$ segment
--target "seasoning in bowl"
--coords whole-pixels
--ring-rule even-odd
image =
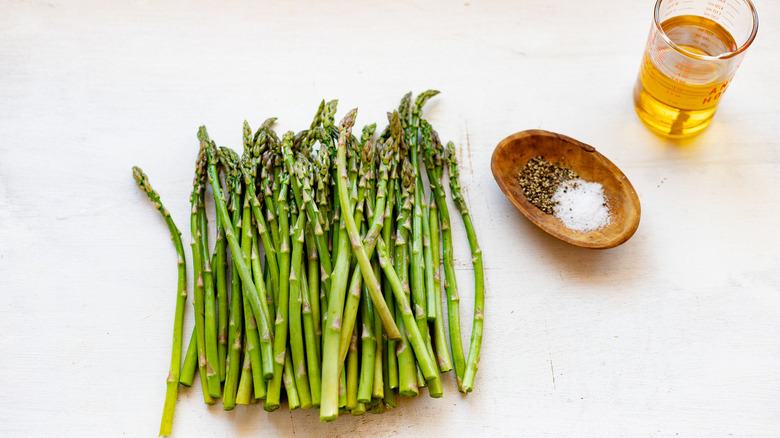
[[[521,170],[518,175],[518,181],[527,200],[544,212],[555,216],[568,228],[574,231],[587,232],[599,229],[609,224],[611,217],[603,186],[599,183],[582,180],[577,173],[567,167],[560,161],[554,164],[538,155],[531,158]]]

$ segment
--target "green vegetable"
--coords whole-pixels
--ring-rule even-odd
[[[179,382],[188,387],[199,372],[205,402],[213,405],[220,396],[225,410],[263,400],[263,409],[271,412],[286,402],[289,409],[318,407],[321,421],[333,421],[342,413],[379,413],[397,405],[397,396],[414,397],[426,386],[431,397],[443,397],[442,374],[454,368],[459,390],[466,392],[473,390],[483,332],[484,274],[474,227],[459,186],[457,163],[452,144],[444,149],[429,122],[423,119],[423,106],[439,92],[429,90],[412,99],[411,93],[404,96],[397,110],[388,114],[388,126],[376,136],[376,124],[367,125],[358,139],[352,133],[357,110],[349,111],[336,127],[337,101],[321,102],[308,129],[278,136],[272,127],[276,119],[268,118],[254,133],[244,121],[242,156],[227,147],[217,148],[203,126],[198,130],[199,147],[190,202],[194,289],[194,330],[181,368],[186,275],[180,234],[140,169],[134,168],[134,178],[164,216],[179,254],[179,281],[170,372],[160,435],[170,433]],[[475,310],[473,330],[467,359],[462,347],[450,217],[442,182],[448,169],[452,198],[461,215],[471,247],[475,276]],[[208,192],[214,198],[216,239],[210,252],[206,208]],[[442,309],[442,286],[446,290],[447,310]],[[426,171],[430,190],[423,183],[422,171]]]

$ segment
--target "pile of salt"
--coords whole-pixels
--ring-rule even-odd
[[[568,229],[583,232],[589,232],[600,228],[610,223],[610,214],[602,185],[594,182],[587,182],[580,179],[574,179],[561,182],[552,198],[554,202],[554,215],[560,219]]]

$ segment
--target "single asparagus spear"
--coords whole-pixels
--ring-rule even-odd
[[[320,364],[321,358],[321,321],[322,323],[319,293],[320,286],[319,275],[319,260],[311,231],[307,228],[305,231],[305,238],[307,253],[307,288],[308,296],[304,296],[304,312],[308,304],[311,315],[314,340],[313,345],[316,355],[312,356],[307,351],[307,356],[316,357],[316,363]]]
[[[182,347],[183,317],[187,294],[186,289],[186,265],[183,245],[181,239],[181,233],[175,224],[169,212],[163,205],[158,194],[152,187],[147,177],[139,167],[133,167],[133,175],[136,183],[141,190],[146,193],[154,206],[162,215],[171,235],[177,254],[177,260],[178,282],[174,321],[171,361],[166,384],[166,393],[159,435],[163,436],[171,434],[173,417],[178,393]]]
[[[443,261],[445,276],[445,288],[447,297],[448,317],[448,326],[450,337],[450,346],[459,390],[463,391],[462,383],[465,372],[465,359],[462,345],[459,312],[459,297],[455,273],[450,216],[442,183],[444,151],[436,133],[427,121],[422,121],[423,138],[425,146],[424,151],[424,159],[429,180],[440,217],[441,227]]]
[[[398,366],[396,352],[396,341],[388,339],[384,334],[383,337],[384,349],[383,354],[383,379],[385,383],[385,398],[387,397],[386,393],[390,390],[398,388]],[[384,214],[384,223],[382,231],[384,240],[390,245],[389,254],[395,254],[393,232],[393,215],[395,200],[395,194],[398,184],[395,166],[393,164],[391,175],[391,182],[389,186],[388,197]],[[395,315],[397,325],[400,317],[396,312],[396,308],[393,294],[385,294],[386,301],[388,306]],[[386,291],[389,286],[388,280],[383,273],[383,286]],[[406,335],[402,331],[402,337]]]
[[[245,352],[239,382],[239,384],[236,396],[236,404],[241,405],[250,405],[252,398],[252,391],[253,387],[250,355]]]
[[[260,336],[258,332],[257,323],[250,306],[245,295],[242,297],[245,327],[246,352],[250,357],[253,387],[254,393],[256,398],[265,395],[266,391],[265,382],[262,369],[262,362],[260,348]],[[243,205],[241,223],[235,228],[241,237],[241,249],[243,258],[251,261],[253,242],[253,228],[251,222],[251,214],[249,201],[245,195]],[[257,279],[257,275],[253,275],[253,279]],[[259,284],[255,280],[255,285]]]
[[[434,286],[436,319],[434,323],[434,345],[440,372],[446,372],[452,370],[452,364],[447,344],[445,331],[442,305],[441,298],[440,239],[439,220],[438,210],[433,192],[431,198],[429,205],[429,216],[430,244],[432,256],[432,265],[434,272]]]
[[[274,376],[269,383],[267,400],[264,405],[264,409],[271,411],[279,408],[283,373],[285,364],[285,355],[288,336],[289,302],[290,258],[290,238],[288,192],[289,174],[281,172],[280,177],[281,182],[278,192],[277,200],[278,204],[279,234],[280,241],[279,262],[280,273],[279,278],[279,288],[277,300],[277,311],[274,326],[273,362],[274,366]],[[292,141],[293,133],[289,132],[284,135],[283,143]]]
[[[294,374],[292,367],[291,354],[289,350],[286,350],[283,369],[283,381],[287,397],[289,412],[301,407],[301,403],[295,383]]]
[[[301,310],[304,329],[304,340],[306,359],[306,364],[308,372],[309,385],[313,407],[320,407],[321,381],[321,357],[318,350],[319,344],[319,340],[315,332],[314,318],[311,304],[311,296],[307,279],[306,271],[301,267],[299,272],[301,276],[301,295],[302,305]],[[316,266],[313,270],[314,276],[318,275]]]
[[[218,369],[220,381],[224,382],[226,378],[226,363],[228,348],[228,309],[228,295],[226,281],[226,268],[227,270],[226,259],[227,256],[224,237],[224,231],[218,220],[216,222],[216,240],[212,266],[214,274],[217,293],[218,327]]]
[[[411,292],[409,286],[409,253],[408,249],[409,237],[409,231],[411,227],[412,193],[413,175],[411,166],[405,158],[401,163],[401,180],[397,187],[398,192],[395,197],[400,200],[398,209],[397,226],[394,245],[395,257],[395,268],[407,302],[411,302]],[[398,342],[396,349],[398,368],[398,386],[399,394],[405,397],[416,397],[419,393],[417,377],[417,368],[408,338],[408,330],[407,335]],[[403,315],[401,308],[402,304],[397,302],[396,316],[406,328],[406,321],[402,321]],[[399,127],[395,130],[400,132],[400,126],[396,120],[395,124]],[[388,284],[392,284],[390,278],[386,277]],[[398,119],[397,112],[393,118]]]
[[[301,407],[306,410],[312,406],[312,402],[304,348],[304,336],[302,322],[302,308],[303,304],[302,295],[302,266],[303,248],[304,244],[305,212],[300,211],[293,227],[291,265],[289,275],[290,289],[288,322],[289,328],[289,338],[295,382],[301,402]]]
[[[339,409],[339,385],[340,381],[339,342],[341,327],[341,319],[344,303],[344,297],[347,285],[349,264],[347,257],[349,250],[349,239],[342,219],[340,227],[337,246],[340,246],[333,273],[330,292],[327,299],[328,303],[326,319],[323,324],[322,371],[322,380],[320,414],[320,421],[333,421],[338,417]]]
[[[472,392],[479,359],[479,355],[481,347],[483,328],[484,291],[484,276],[482,260],[482,252],[479,247],[470,214],[463,198],[458,180],[459,174],[457,167],[458,165],[453,143],[449,142],[447,146],[448,168],[450,179],[450,185],[453,199],[462,217],[472,253],[472,259],[475,275],[475,301],[473,325],[465,373],[463,380],[462,389],[466,392]]]
[[[196,336],[194,326],[193,328],[181,369],[179,381],[182,385],[189,387],[191,386],[194,379],[194,376],[197,369],[197,355]]]
[[[193,302],[195,317],[196,344],[198,352],[198,366],[204,402],[210,406],[216,402],[210,394],[207,377],[209,366],[206,354],[206,341],[204,313],[203,281],[200,224],[198,213],[198,206],[203,188],[203,174],[205,163],[205,148],[201,145],[196,164],[196,172],[193,184],[193,189],[190,200],[191,206],[190,226],[191,230],[191,245],[193,260],[194,293]]]
[[[361,314],[362,324],[360,327],[361,355],[359,384],[357,390],[357,401],[361,403],[369,403],[372,397],[374,381],[376,347],[377,341],[373,329],[373,323],[374,317],[373,304],[368,296],[368,291],[364,286],[361,304]],[[355,342],[355,350],[357,350],[357,342]]]
[[[381,318],[388,336],[393,339],[399,339],[401,335],[384,300],[378,280],[374,275],[366,251],[362,244],[352,212],[352,207],[347,189],[346,156],[346,142],[351,130],[356,113],[354,109],[347,114],[342,122],[341,131],[338,144],[338,152],[337,165],[339,193],[339,202],[345,221],[352,245],[353,252],[357,259],[364,281],[367,286],[376,311]]]
[[[345,330],[351,332],[352,328],[355,324],[360,297],[361,285],[361,270],[355,270],[351,280],[347,302],[344,313],[344,322],[341,336],[340,351],[340,359],[343,361],[346,357],[349,346],[349,337],[345,337]],[[369,259],[373,256],[377,239],[384,224],[383,215],[374,215],[371,227],[366,234],[362,241],[366,254]],[[377,209],[383,212],[386,202],[387,172],[386,168],[389,162],[389,157],[384,157],[381,167],[380,174],[379,187],[376,194],[376,205],[372,207],[373,211]]]
[[[221,384],[218,369],[219,360],[217,343],[216,299],[214,287],[214,282],[208,246],[208,223],[205,210],[205,186],[198,203],[198,215],[200,239],[200,251],[202,264],[202,272],[204,295],[204,314],[207,368],[207,379],[210,395],[215,398],[221,397]]]
[[[242,370],[241,355],[244,349],[243,322],[243,298],[240,280],[236,265],[231,263],[231,287],[228,340],[229,350],[226,366],[226,378],[223,393],[223,410],[232,410],[236,404],[237,392],[239,388],[239,378]],[[233,226],[236,230],[240,223],[241,210],[236,207],[239,202],[239,195],[229,188],[228,192],[235,193],[231,196],[230,205]],[[251,360],[247,353],[245,361]]]
[[[359,375],[358,368],[359,363],[358,350],[358,342],[357,327],[354,327],[352,334],[352,338],[347,359],[347,363],[344,369],[346,376],[346,410],[351,411],[357,409],[358,401],[358,379]]]

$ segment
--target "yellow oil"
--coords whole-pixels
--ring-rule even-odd
[[[635,108],[641,121],[654,132],[668,137],[679,138],[689,137],[697,134],[707,127],[715,113],[717,105],[731,78],[727,73],[720,71],[723,67],[722,62],[680,62],[680,57],[672,53],[664,54],[649,48],[645,53],[634,93]],[[671,18],[661,24],[662,29],[677,46],[690,53],[709,56],[715,56],[736,50],[736,44],[732,35],[718,23],[710,19],[697,16],[685,15]]]

